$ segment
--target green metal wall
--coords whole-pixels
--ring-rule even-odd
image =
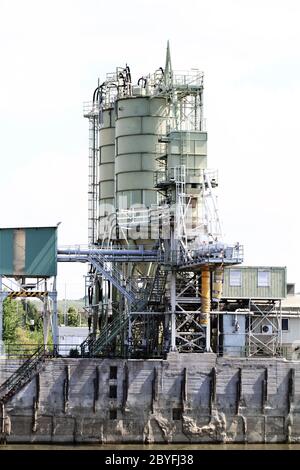
[[[286,297],[286,267],[246,266],[237,266],[230,268],[229,267],[224,269],[223,298],[270,299],[280,299]],[[258,270],[270,270],[270,287],[258,287]],[[241,286],[230,286],[229,279],[230,281],[230,269],[241,270]]]
[[[28,277],[49,277],[57,274],[57,227],[43,227],[41,228],[8,228],[0,229],[0,275],[13,276],[18,276],[22,275]]]

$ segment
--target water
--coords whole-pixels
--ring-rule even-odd
[[[104,444],[100,445],[96,444],[75,445],[41,444],[16,444],[0,445],[0,451],[5,450],[64,450],[68,451],[73,450],[86,450],[90,451],[94,450],[109,451],[113,450],[116,451],[131,450],[144,451],[155,451],[159,450],[168,451],[172,450],[177,451],[183,451],[187,452],[193,450],[269,450],[300,450],[300,444],[287,444],[281,443],[283,444],[169,444],[165,445],[161,444],[150,445],[134,444],[126,444],[122,445],[118,444]]]

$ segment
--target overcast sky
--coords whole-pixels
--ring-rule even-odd
[[[87,219],[88,123],[82,116],[82,102],[90,100],[98,78],[105,79],[105,74],[128,62],[135,78],[164,66],[166,41],[170,39],[173,69],[199,68],[205,72],[205,115],[207,119],[209,167],[219,169],[219,205],[227,240],[245,245],[245,264],[288,266],[288,281],[295,282],[300,291],[300,223],[298,198],[300,187],[299,177],[300,137],[300,2],[296,0],[182,0],[120,1],[106,2],[98,0],[0,0],[0,153],[1,157],[0,184],[1,203],[0,226],[24,226],[53,225],[60,221],[59,244],[87,243]],[[69,298],[82,296],[84,266],[59,267],[59,296],[63,298],[65,281]]]

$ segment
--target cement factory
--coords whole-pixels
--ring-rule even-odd
[[[89,119],[90,132],[89,245],[93,251],[89,253],[91,268],[87,289],[93,323],[93,331],[85,344],[89,353],[98,354],[108,348],[115,354],[133,357],[142,353],[146,357],[161,356],[168,351],[191,352],[211,351],[210,311],[218,309],[222,289],[223,267],[242,262],[242,246],[224,244],[214,191],[218,184],[217,172],[207,168],[207,136],[203,114],[203,74],[197,70],[187,73],[173,74],[169,45],[165,66],[132,84],[130,66],[118,67],[115,74],[108,74],[105,81],[95,89],[92,102],[86,106],[85,117]],[[97,338],[98,323],[101,334]],[[78,261],[78,253],[73,256]]]
[[[164,66],[134,82],[129,64],[118,67],[98,83],[84,107],[84,115],[89,125],[88,242],[86,246],[57,247],[57,227],[21,227],[0,229],[0,335],[2,358],[0,370],[1,438],[3,442],[165,442],[300,442],[300,364],[298,358],[300,339],[300,311],[285,304],[288,292],[293,292],[294,286],[286,282],[286,267],[242,265],[244,252],[241,241],[224,239],[218,205],[218,171],[210,168],[207,159],[207,133],[203,107],[204,77],[200,70],[173,71],[169,43]],[[60,349],[56,285],[57,263],[85,263],[87,268],[83,289],[90,333],[77,345],[77,357],[71,357]],[[44,343],[27,359],[9,356],[2,341],[3,302],[7,298],[36,297],[43,302]],[[49,343],[49,326],[53,345]]]

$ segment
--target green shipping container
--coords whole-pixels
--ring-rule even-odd
[[[0,229],[0,275],[15,277],[15,276],[36,277],[49,277],[57,275],[57,227],[39,227],[35,228],[6,228]]]
[[[230,299],[264,299],[272,300],[281,299],[286,297],[286,267],[262,266],[237,266],[233,267],[228,267],[224,269],[224,280],[222,297]]]

